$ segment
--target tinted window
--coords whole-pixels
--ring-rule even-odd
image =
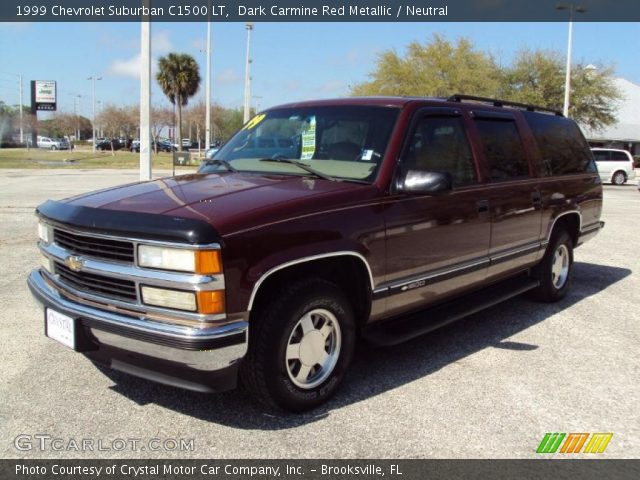
[[[529,176],[529,166],[515,122],[511,120],[497,119],[487,119],[479,118],[476,122],[482,142],[484,153],[488,163],[491,181],[498,181]]]
[[[577,125],[573,121],[563,117],[526,111],[524,114],[532,130],[542,156],[548,174],[553,175],[571,174],[597,171],[588,145]]]
[[[453,178],[454,187],[474,183],[476,179],[473,159],[461,119],[453,117],[425,117],[418,121],[402,162],[404,170],[419,170],[450,173]]]
[[[608,151],[593,151],[593,153],[595,160],[600,162],[605,161],[609,161],[610,159],[610,152]]]
[[[626,153],[622,152],[612,151],[614,152],[611,152],[613,162],[614,161],[629,161],[629,159]]]

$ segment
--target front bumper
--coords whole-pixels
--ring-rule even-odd
[[[248,324],[244,321],[238,321],[221,326],[196,328],[159,322],[139,317],[127,316],[82,304],[67,298],[47,282],[39,269],[34,269],[28,279],[29,288],[36,299],[45,309],[50,308],[76,319],[76,349],[91,359],[114,369],[161,383],[201,392],[215,392],[236,388],[239,363],[247,349]]]

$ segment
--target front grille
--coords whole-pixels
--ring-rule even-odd
[[[136,287],[133,281],[126,280],[85,272],[76,272],[61,263],[55,263],[55,272],[60,278],[62,282],[77,290],[88,293],[125,301],[137,301]]]
[[[77,234],[58,229],[54,229],[54,242],[71,253],[89,256],[100,259],[120,261],[133,263],[134,259],[134,246],[132,242],[108,239]]]

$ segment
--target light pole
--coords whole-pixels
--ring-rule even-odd
[[[103,110],[103,103],[100,99],[96,102],[97,106],[97,115],[98,119],[101,119],[101,114]],[[97,133],[99,138],[103,137],[103,128],[102,123],[101,121],[99,125],[98,123]]]
[[[93,153],[95,154],[96,150],[96,110],[95,87],[95,82],[103,78],[93,75],[87,78],[87,79],[92,81],[92,135],[93,139],[92,146]]]
[[[205,96],[206,97],[205,104],[205,149],[210,149],[211,133],[211,26],[210,17],[207,20],[207,36],[206,59],[206,73]]]
[[[71,94],[74,98],[74,114],[76,122],[76,133],[75,131],[76,141],[80,139],[79,116],[79,103],[81,96],[80,94]]]
[[[570,83],[571,67],[572,47],[573,25],[573,19],[574,13],[584,13],[588,10],[580,5],[576,5],[572,3],[568,4],[563,3],[556,5],[556,10],[569,10],[569,19],[568,42],[565,85],[563,113],[565,117],[568,117],[570,100]]]
[[[250,53],[250,48],[251,32],[255,26],[250,22],[245,25],[247,32],[247,40],[245,74],[244,97],[244,109],[243,122],[245,123],[249,121],[250,113],[250,103],[251,95],[250,91],[251,89],[250,84],[251,80],[250,73],[250,66],[251,62]]]

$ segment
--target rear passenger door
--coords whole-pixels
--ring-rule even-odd
[[[532,264],[537,260],[540,247],[542,212],[541,194],[538,188],[536,175],[529,159],[522,136],[523,126],[514,113],[476,110],[471,112],[479,145],[484,161],[484,170],[487,181],[486,192],[489,203],[491,222],[491,236],[489,256],[491,261],[488,272],[488,278],[496,278]]]

